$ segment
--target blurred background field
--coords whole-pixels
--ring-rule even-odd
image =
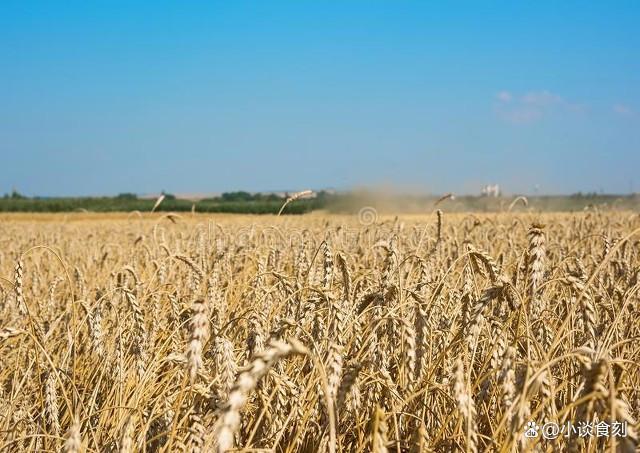
[[[493,196],[471,195],[443,197],[439,195],[400,194],[391,192],[359,191],[339,193],[320,191],[314,193],[313,197],[300,199],[288,205],[282,214],[300,214],[320,210],[336,213],[356,213],[364,206],[371,206],[381,212],[404,213],[422,213],[432,211],[440,201],[447,212],[502,212],[508,210],[542,212],[573,212],[588,209],[611,210],[640,210],[640,194],[618,195],[592,193],[588,194],[529,196],[520,198],[516,203],[517,196]],[[146,197],[133,194],[122,194],[110,197],[25,197],[15,192],[0,199],[0,212],[127,212],[136,211],[147,212],[152,210],[159,195]],[[166,212],[203,212],[265,214],[276,214],[287,198],[288,193],[267,193],[230,192],[210,197],[194,197],[166,194],[156,210]]]

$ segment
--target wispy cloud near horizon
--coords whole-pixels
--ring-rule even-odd
[[[496,96],[497,100],[504,103],[508,103],[512,101],[513,97],[511,93],[508,91],[500,91]]]
[[[494,107],[498,117],[507,122],[515,124],[531,124],[541,119],[545,116],[553,112],[567,112],[580,113],[586,110],[585,106],[582,104],[571,102],[559,95],[546,90],[534,91],[530,91],[520,95],[516,95],[506,90],[502,90],[495,95],[496,101]]]
[[[640,114],[628,105],[620,103],[617,103],[612,106],[612,111],[619,116],[636,118],[640,116]]]

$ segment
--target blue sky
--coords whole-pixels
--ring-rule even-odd
[[[474,193],[485,183],[499,182],[507,192],[569,193],[579,191],[629,192],[640,188],[640,2],[461,2],[349,1],[163,2],[1,1],[0,10],[0,193],[15,188],[30,195],[75,195],[159,192],[195,193],[237,190],[269,190],[382,185],[420,191]]]

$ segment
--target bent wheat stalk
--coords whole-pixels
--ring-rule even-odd
[[[277,215],[278,216],[280,216],[283,211],[288,204],[292,202],[301,198],[310,196],[314,193],[313,192],[312,190],[303,190],[305,191],[298,192],[293,194],[287,198],[285,202],[280,209]]]

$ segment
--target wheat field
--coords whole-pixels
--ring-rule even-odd
[[[630,212],[456,214],[438,213],[395,217],[321,215],[289,216],[218,216],[163,214],[95,215],[4,215],[0,224],[0,451],[128,452],[141,451],[409,452],[490,451],[637,451],[640,398],[640,216]],[[566,432],[554,438],[524,435],[529,422],[567,426],[624,426],[624,433],[585,436]]]

